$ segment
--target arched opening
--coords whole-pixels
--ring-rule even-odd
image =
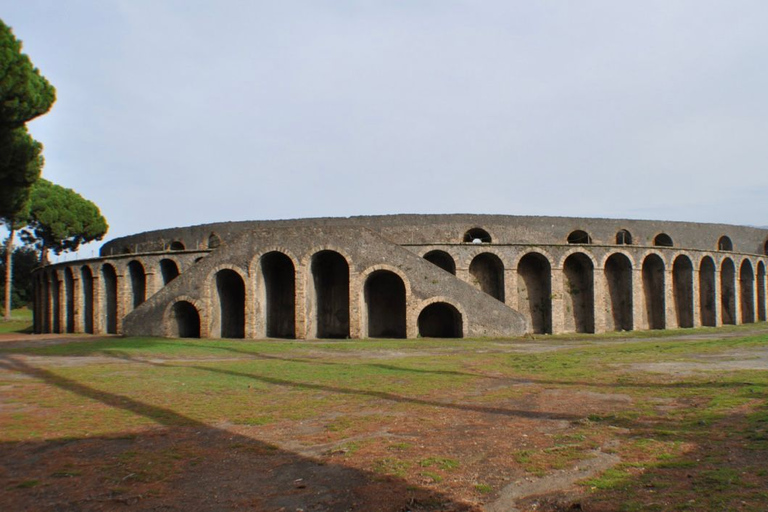
[[[471,243],[476,244],[487,243],[491,243],[492,241],[491,235],[485,230],[481,228],[477,227],[469,230],[465,233],[463,240],[464,243]]]
[[[93,276],[89,266],[83,266],[81,269],[81,278],[83,297],[83,328],[85,333],[94,334],[94,295]]]
[[[136,308],[146,300],[146,275],[143,265],[138,261],[134,260],[129,263],[128,267],[130,279],[132,296],[132,306],[134,310]]]
[[[166,285],[178,276],[180,272],[177,265],[175,261],[168,259],[164,259],[160,261],[160,265],[161,275],[163,280],[163,284]]]
[[[49,276],[52,311],[52,333],[61,333],[61,288],[57,272],[53,271]]]
[[[706,256],[701,260],[699,272],[699,286],[700,312],[701,322],[702,326],[716,326],[716,267],[712,257]]]
[[[504,302],[504,269],[503,264],[500,258],[494,254],[488,253],[482,253],[474,258],[469,267],[469,273],[472,278],[473,284],[486,293],[500,301]]]
[[[654,246],[665,247],[673,247],[673,242],[672,238],[668,235],[664,233],[659,233],[654,239]]]
[[[275,251],[264,255],[261,259],[261,269],[264,281],[266,296],[266,336],[276,338],[295,338],[295,268],[291,259],[285,254]]]
[[[736,324],[735,305],[736,307],[735,296],[735,266],[733,262],[730,258],[726,258],[721,265],[720,279],[721,283],[721,314],[722,324]]]
[[[201,332],[201,322],[199,313],[196,307],[191,303],[187,301],[178,301],[171,307],[170,332],[170,336],[180,338],[200,338]]]
[[[632,264],[628,257],[623,254],[617,253],[610,256],[606,261],[604,270],[606,287],[606,329],[620,331],[630,331],[633,327],[632,276]]]
[[[433,250],[424,255],[424,259],[432,263],[442,269],[454,275],[456,274],[455,262],[451,255],[444,251],[438,250]]]
[[[75,333],[75,285],[74,276],[71,268],[67,267],[64,272],[65,294],[66,309],[65,316],[66,317],[65,324],[65,332],[70,333]]]
[[[406,338],[406,293],[405,286],[400,276],[392,272],[384,270],[379,270],[370,274],[366,280],[364,292],[368,318],[368,337],[375,338]]]
[[[686,256],[681,255],[676,258],[673,265],[673,292],[677,325],[682,328],[686,328],[693,327],[693,266],[691,260]]]
[[[221,243],[220,237],[216,234],[215,233],[211,233],[208,238],[208,248],[210,249],[214,249],[220,247]]]
[[[592,242],[591,236],[586,232],[582,230],[575,230],[570,233],[567,238],[567,244],[591,244]]]
[[[632,245],[632,237],[630,232],[625,229],[621,229],[623,230],[618,231],[616,235],[616,245]]]
[[[216,286],[219,304],[220,338],[245,338],[245,285],[241,276],[233,270],[229,269],[223,269],[216,273]]]
[[[180,241],[172,241],[169,247],[171,251],[181,251],[185,250],[185,245]]]
[[[518,301],[519,311],[528,318],[534,333],[552,333],[551,316],[551,267],[547,258],[538,253],[527,253],[518,264]]]
[[[44,273],[41,278],[42,284],[43,312],[42,332],[47,333],[51,333],[51,322],[52,304],[51,295],[50,276]]]
[[[757,267],[757,309],[758,321],[766,321],[766,269],[764,263],[760,261]]]
[[[752,263],[748,260],[744,260],[740,268],[740,293],[741,319],[742,323],[754,323],[755,319],[754,296],[754,286],[755,278]]]
[[[594,266],[589,257],[581,253],[576,253],[569,256],[565,261],[563,267],[565,291],[564,303],[565,311],[565,332],[594,333]]]
[[[718,251],[733,251],[733,244],[731,240],[728,236],[721,236],[718,241],[717,246]]]
[[[435,302],[425,307],[420,313],[417,320],[418,326],[419,336],[425,338],[461,338],[463,335],[463,321],[461,313],[452,305],[444,302]]]
[[[316,253],[312,258],[311,269],[315,291],[315,303],[316,337],[321,338],[348,338],[350,334],[349,305],[349,266],[345,258],[338,253],[330,250],[326,250]]]
[[[105,264],[102,268],[102,276],[105,302],[104,304],[105,324],[106,332],[110,334],[117,334],[117,324],[118,316],[117,311],[118,307],[117,288],[117,277],[116,272],[113,266],[109,264]]]
[[[652,254],[647,256],[643,262],[642,269],[643,295],[645,302],[645,312],[648,329],[665,329],[665,295],[664,262],[657,254]]]

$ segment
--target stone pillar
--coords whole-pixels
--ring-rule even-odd
[[[357,285],[360,276],[358,272],[355,272],[350,269],[349,284],[349,326],[351,338],[361,339],[367,336],[368,332],[363,332],[362,318],[361,317],[365,305],[361,303],[361,291]],[[360,283],[360,286],[364,286],[364,283]]]
[[[92,278],[93,306],[92,310],[93,318],[93,330],[94,334],[104,334],[106,330],[106,307],[105,294],[102,288],[102,282],[100,273],[98,271],[93,273]]]
[[[646,310],[647,308],[645,298],[643,282],[642,266],[639,268],[632,268],[632,308],[633,316],[632,320],[633,330],[645,330],[649,329]]]
[[[307,293],[306,280],[311,278],[309,267],[297,266],[295,273],[295,303],[294,307],[295,311],[295,333],[297,339],[307,339],[308,335],[307,330],[307,320],[309,313],[307,306],[306,293]]]
[[[160,290],[163,286],[161,277],[153,270],[153,271],[145,273],[145,300],[147,300]]]
[[[594,327],[595,333],[602,333],[606,332],[606,317],[608,309],[606,303],[606,281],[605,272],[603,267],[595,267],[593,270],[593,297]]]
[[[692,292],[693,296],[692,298],[693,316],[692,314],[694,328],[702,326],[701,319],[701,308],[700,273],[697,267],[694,266],[692,278]]]
[[[66,333],[66,302],[67,304],[66,295],[66,290],[63,277],[59,280],[59,272],[56,272],[53,276],[57,283],[53,290],[57,296],[54,302],[56,305],[56,310],[54,313],[54,320],[57,315],[58,317],[58,325],[54,322],[55,331],[58,333]]]
[[[518,295],[517,291],[518,283],[518,276],[516,268],[505,268],[504,273],[504,282],[505,304],[513,309],[518,310]]]
[[[85,311],[84,300],[84,293],[82,289],[82,280],[77,272],[72,271],[73,301],[73,312],[74,318],[73,320],[75,333],[84,333],[85,331],[83,316],[83,312]]]
[[[715,293],[714,302],[714,306],[715,326],[719,327],[723,325],[722,320],[722,288],[720,267],[715,265],[714,278],[714,289]]]
[[[674,265],[669,265],[664,274],[664,284],[665,318],[664,329],[675,329],[680,327],[677,312],[675,292],[674,281]]]
[[[551,302],[551,311],[552,333],[555,334],[565,332],[564,302],[563,298],[564,294],[564,283],[563,268],[551,268],[551,288],[550,292]]]

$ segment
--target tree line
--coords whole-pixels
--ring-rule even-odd
[[[47,263],[50,250],[57,254],[77,250],[80,244],[102,239],[109,228],[98,207],[72,190],[53,183],[41,177],[44,164],[43,145],[32,137],[27,128],[27,123],[49,111],[56,100],[56,90],[22,52],[22,43],[15,36],[10,28],[0,19],[0,220],[9,232],[2,252],[3,260],[0,266],[3,271],[4,318],[10,319],[12,303],[18,306],[31,300],[31,272],[33,266]],[[15,248],[15,239],[17,232],[25,247]],[[14,282],[19,288],[13,293]]]

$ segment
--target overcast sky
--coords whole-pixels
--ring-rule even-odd
[[[768,225],[768,1],[588,1],[390,1],[0,0],[0,17],[13,28],[33,62],[57,89],[58,99],[51,112],[30,124],[31,133],[45,145],[45,178],[74,189],[98,204],[110,223],[109,238],[153,229],[218,221],[396,213],[481,213],[615,217]]]

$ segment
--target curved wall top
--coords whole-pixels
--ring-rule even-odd
[[[720,237],[727,236],[733,243],[733,252],[764,255],[768,229],[722,224],[708,224],[688,222],[587,218],[458,214],[432,215],[402,214],[404,215],[362,216],[343,218],[319,218],[265,221],[248,221],[217,223],[152,231],[115,239],[103,245],[100,252],[102,256],[136,253],[169,251],[172,245],[189,250],[206,250],[212,235],[223,243],[227,243],[246,231],[288,228],[360,226],[369,229],[400,245],[421,245],[462,244],[467,230],[480,227],[491,235],[493,244],[517,244],[534,245],[567,244],[568,235],[577,230],[586,231],[594,245],[616,245],[616,234],[623,229],[630,232],[633,246],[653,246],[655,237],[663,233],[672,238],[675,248],[717,251]]]

